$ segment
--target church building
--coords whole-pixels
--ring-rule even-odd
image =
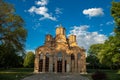
[[[65,28],[63,28],[60,24],[60,26],[56,28],[56,35],[54,38],[52,35],[48,34],[47,33],[46,38],[44,43],[45,44],[39,47],[35,50],[35,54],[34,71],[36,73],[43,72],[43,73],[47,72],[47,73],[51,72],[60,73],[60,72],[65,73],[85,73],[86,71],[86,62],[85,49],[82,48],[78,46],[76,40],[76,36],[74,35],[70,35],[68,38],[66,37]]]

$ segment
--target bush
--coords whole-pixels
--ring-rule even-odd
[[[25,66],[23,67],[33,68],[34,66],[34,60],[35,56],[33,52],[28,52],[25,57],[23,65]]]
[[[92,79],[95,80],[106,80],[107,78],[106,74],[103,72],[97,70],[93,75],[92,73]]]

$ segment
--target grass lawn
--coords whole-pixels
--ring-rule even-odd
[[[7,70],[3,69],[0,69],[0,80],[19,80],[27,76],[32,75],[33,71],[33,69],[31,68],[14,68],[10,69],[5,69]]]
[[[107,80],[120,80],[120,69],[119,71],[117,70],[99,70],[107,74]],[[90,69],[92,70],[88,69],[87,73],[88,71],[88,74],[82,76],[85,76],[89,78],[91,80],[92,80],[91,75],[97,70],[94,70]]]
[[[11,69],[5,69],[7,70],[3,69],[0,69],[0,80],[20,80],[25,77],[28,76],[32,75],[33,73],[33,69],[31,68],[13,68]],[[107,75],[108,79],[106,80],[120,80],[120,69],[119,71],[117,70],[99,70],[105,72]],[[88,69],[87,73],[88,71],[88,74],[84,74],[83,76],[85,76],[89,78],[91,80],[92,80],[91,75],[97,70]]]

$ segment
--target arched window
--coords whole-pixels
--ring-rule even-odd
[[[60,52],[57,54],[58,60],[62,60],[62,53]]]
[[[46,53],[46,57],[50,58],[49,57],[49,53]]]
[[[39,60],[40,58],[39,63],[39,71],[42,72],[43,66],[43,57],[44,57],[43,53],[40,53],[39,56]]]
[[[43,59],[43,54],[41,52],[40,57],[40,59]]]
[[[79,52],[77,55],[78,59],[80,59],[81,55]]]
[[[74,60],[75,59],[74,54],[71,54],[71,60]]]

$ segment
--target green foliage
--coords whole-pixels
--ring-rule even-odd
[[[86,59],[87,63],[89,63],[87,66],[88,68],[97,69],[100,65],[98,58],[96,56],[88,55]]]
[[[120,76],[120,70],[118,70],[117,74],[119,74]]]
[[[2,1],[1,3],[0,1],[0,7],[1,5],[0,10],[0,45],[5,44],[7,47],[10,43],[12,45],[10,46],[19,51],[23,51],[24,49],[24,43],[26,39],[27,32],[24,28],[23,25],[24,27],[24,22],[23,20],[19,15],[15,14],[15,11],[12,5]]]
[[[116,25],[116,26],[120,28],[120,2],[115,2],[113,1],[112,3],[111,14],[113,17],[115,21]],[[120,32],[120,30],[117,31]]]
[[[16,50],[11,47],[11,45],[6,46],[2,45],[0,47],[0,52],[1,50],[0,55],[0,67],[8,68],[13,67],[21,67],[22,65],[23,60],[22,56],[18,56],[16,53]],[[9,49],[8,50],[8,48],[9,48]],[[4,52],[4,53],[3,54],[3,52]]]
[[[100,62],[99,64],[98,54],[100,51],[103,45],[104,44],[95,44],[91,45],[88,51],[87,62],[89,63],[88,67],[89,65],[89,68],[93,68],[94,69],[102,67],[101,66]]]
[[[120,38],[120,2],[112,2],[111,13],[111,14],[114,19],[116,25],[114,29],[115,35],[115,37],[114,35],[115,39],[119,40]],[[119,50],[120,48],[120,41],[119,43]]]
[[[4,0],[0,0],[0,67],[17,67],[21,65],[23,61],[21,60],[23,60],[22,57],[24,54],[24,43],[26,39],[27,33],[28,32],[24,29],[23,25],[24,27],[24,22],[22,18],[18,15],[15,12],[13,5],[12,5],[8,3],[4,2]]]
[[[34,66],[34,60],[35,56],[33,52],[28,52],[25,57],[24,61],[24,65],[23,63],[24,67],[30,67],[30,68]]]
[[[97,56],[101,49],[103,45],[104,44],[95,44],[91,45],[88,51],[88,52],[90,55],[94,55]]]
[[[120,64],[120,2],[112,2],[111,13],[111,14],[113,17],[115,21],[116,27],[115,25],[114,31],[115,35],[109,37],[109,39],[105,41],[103,48],[102,48],[100,53],[99,54],[99,58],[100,62],[107,65],[111,67],[116,66],[118,66],[119,68]]]
[[[98,57],[100,62],[103,64],[104,64],[112,68],[113,66],[116,67],[114,66],[119,66],[120,64],[120,53],[119,48],[120,46],[119,45],[120,43],[118,39],[114,36],[110,36],[108,40],[106,40],[100,52]]]
[[[114,29],[114,35],[109,37],[102,46],[100,46],[96,44],[97,45],[92,45],[90,48],[89,52],[90,54],[94,54],[99,60],[99,62],[105,65],[110,67],[111,68],[119,68],[120,66],[120,2],[112,2],[111,13],[111,14],[113,17],[116,25]]]
[[[113,36],[113,41],[111,42],[113,42],[115,47],[114,50],[116,54],[113,56],[116,58],[113,58],[114,62],[119,62],[119,66],[120,64],[120,2],[112,2],[111,15],[112,15],[114,19],[116,24],[115,30],[114,33],[115,31],[115,36]],[[117,61],[117,59],[118,59],[118,60]]]

